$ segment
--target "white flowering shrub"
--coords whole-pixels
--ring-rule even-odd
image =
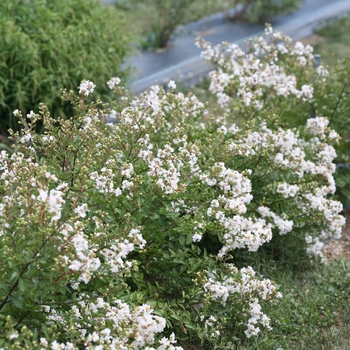
[[[349,158],[350,130],[348,120],[348,113],[350,98],[349,82],[350,70],[350,60],[346,59],[330,67],[324,67],[320,62],[319,58],[315,56],[313,47],[299,42],[292,42],[291,38],[275,30],[271,26],[267,25],[263,36],[250,39],[244,49],[235,44],[224,43],[214,46],[200,38],[195,43],[203,49],[202,56],[207,62],[214,65],[214,69],[209,73],[210,83],[209,90],[216,95],[219,106],[226,112],[233,116],[238,123],[249,122],[256,126],[264,121],[268,127],[276,130],[280,127],[285,129],[302,126],[306,123],[312,123],[317,139],[322,137],[322,131],[329,126],[336,131],[329,134],[331,138],[338,139],[336,146],[338,156],[335,162],[341,164],[336,174],[339,196],[344,203],[350,203],[349,180]],[[324,116],[329,120],[315,117]]]
[[[255,252],[269,241],[278,243],[281,236],[296,241],[311,256],[320,256],[323,240],[339,237],[344,220],[338,213],[343,209],[340,203],[328,198],[335,190],[333,177],[335,152],[331,144],[336,138],[325,118],[315,117],[299,128],[273,130],[264,123],[252,127],[232,125],[222,116],[213,116],[203,123],[206,108],[195,96],[172,92],[177,87],[174,82],[169,83],[170,93],[156,85],[131,102],[124,94],[119,102],[110,105],[88,101],[96,85],[90,81],[83,81],[79,88],[80,96],[64,91],[64,98],[75,106],[76,115],[69,119],[53,119],[43,104],[38,114],[31,112],[25,120],[19,111],[14,111],[24,125],[22,132],[13,133],[13,152],[1,151],[0,254],[0,346],[12,349],[26,348],[57,349],[182,349],[187,340],[213,344],[224,336],[232,334],[232,327],[250,337],[271,328],[269,316],[262,312],[265,303],[274,301],[281,296],[273,282],[260,276],[249,266],[237,268],[232,253],[237,250]],[[108,86],[122,94],[118,78],[108,81]],[[43,123],[44,133],[35,133],[37,123]]]
[[[293,43],[291,39],[279,32],[275,31],[268,25],[265,30],[265,35],[251,39],[247,43],[246,51],[235,44],[223,43],[212,47],[210,43],[200,39],[196,40],[197,45],[203,49],[202,56],[205,60],[216,65],[215,69],[209,73],[211,83],[209,90],[217,96],[219,105],[228,110],[236,110],[245,117],[267,116],[271,113],[284,111],[288,116],[295,112],[295,108],[302,113],[302,108],[297,105],[310,105],[313,97],[314,85],[320,84],[324,82],[329,72],[321,65],[316,70],[313,69],[314,60],[313,49],[310,45],[305,46],[300,42]],[[287,117],[278,115],[279,119]],[[295,125],[295,120],[290,125]]]

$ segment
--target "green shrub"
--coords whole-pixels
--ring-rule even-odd
[[[4,133],[9,127],[18,129],[17,122],[12,113],[14,109],[20,108],[24,113],[28,113],[37,107],[40,102],[47,104],[53,116],[63,115],[73,109],[69,104],[62,102],[60,88],[75,89],[86,76],[91,77],[97,85],[97,96],[106,96],[108,89],[105,82],[109,79],[110,75],[118,75],[122,78],[126,77],[128,71],[121,68],[124,58],[129,52],[129,37],[125,30],[123,20],[118,11],[112,7],[102,7],[98,0],[1,0],[0,5],[0,120],[0,130]]]
[[[46,107],[41,105],[40,114],[29,114],[25,129],[13,136],[15,142],[12,154],[3,150],[0,154],[0,238],[0,346],[15,350],[25,345],[29,348],[43,347],[77,349],[82,347],[109,346],[111,342],[116,348],[174,350],[172,332],[186,349],[191,343],[200,348],[229,348],[228,341],[243,337],[251,338],[270,329],[270,318],[261,311],[263,306],[281,296],[273,282],[256,274],[252,267],[238,263],[235,252],[240,251],[241,255],[258,254],[261,247],[271,241],[275,252],[294,246],[312,256],[321,256],[322,241],[339,236],[345,219],[339,215],[341,204],[328,198],[334,190],[333,172],[332,129],[319,127],[326,123],[324,118],[315,118],[299,128],[271,130],[264,123],[233,125],[220,113],[201,123],[206,107],[194,96],[174,93],[175,83],[169,82],[170,93],[155,85],[135,100],[123,99],[123,105],[114,102],[110,105],[86,101],[96,86],[91,81],[82,81],[79,96],[64,91],[64,97],[76,107],[74,117],[66,120],[51,118]],[[45,130],[42,134],[35,133],[37,121],[43,123]],[[117,118],[115,124],[106,123],[106,116]],[[119,83],[117,78],[109,81],[110,88]],[[169,338],[160,340],[162,331]]]
[[[124,11],[130,19],[132,23],[132,29],[141,36],[140,43],[143,48],[147,49],[164,48],[176,31],[177,27],[200,19],[218,12],[224,11],[226,19],[244,19],[253,22],[261,21],[263,22],[279,14],[287,14],[297,9],[303,0],[268,0],[264,1],[256,0],[180,0],[173,1],[169,0],[123,0],[117,2],[117,7]]]
[[[261,118],[266,119],[267,124],[272,128],[285,127],[292,128],[305,124],[309,118],[320,116],[329,118],[321,129],[328,125],[336,131],[333,135],[334,139],[340,138],[335,146],[337,154],[338,171],[334,174],[337,181],[337,194],[345,205],[350,205],[350,182],[349,178],[350,148],[350,127],[349,118],[350,96],[350,59],[346,58],[328,67],[316,64],[313,47],[309,45],[304,45],[300,42],[293,43],[290,38],[268,26],[263,37],[251,39],[247,44],[247,53],[234,44],[217,45],[213,50],[210,44],[203,41],[198,43],[205,49],[202,54],[205,59],[214,64],[216,68],[210,73],[211,80],[209,90],[217,96],[219,105],[226,110],[234,114],[236,119],[249,121],[256,124]]]
[[[275,16],[281,14],[286,14],[290,13],[299,8],[302,3],[302,0],[237,0],[233,2],[237,5],[235,6],[240,5],[240,9],[235,15],[236,18],[242,18],[246,19],[251,22],[264,22],[271,19]]]
[[[337,170],[334,176],[337,184],[337,196],[346,207],[350,208],[350,56],[341,60],[334,62],[329,68],[329,75],[327,78],[327,84],[321,84],[315,92],[314,106],[316,110],[329,118],[329,125],[338,132],[341,137],[340,141],[336,148],[337,154]]]
[[[164,48],[168,43],[177,26],[178,26],[187,22],[189,9],[196,0],[179,0],[175,1],[167,0],[131,0],[140,10],[150,14],[150,20],[148,24],[148,29],[141,41],[141,45],[146,48]]]
[[[251,7],[248,12],[247,16],[250,21],[254,21],[259,20],[263,22],[269,19],[271,19],[275,16],[281,14],[288,14],[298,9],[301,5],[303,1],[301,0],[253,0]]]

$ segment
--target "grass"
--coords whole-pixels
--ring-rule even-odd
[[[274,322],[272,331],[264,337],[258,338],[253,346],[249,345],[248,349],[257,349],[262,350],[282,348],[283,350],[292,349],[318,350],[325,349],[347,349],[350,344],[350,305],[349,301],[350,293],[350,263],[339,260],[326,265],[317,265],[306,271],[301,270],[292,272],[285,269],[271,276],[280,286],[283,297],[278,306],[270,309],[268,313]]]
[[[247,339],[242,330],[238,331],[236,325],[232,324],[232,328],[227,334],[234,334],[230,339],[221,339],[216,346],[206,344],[202,346],[191,344],[180,344],[187,350],[276,350],[350,350],[350,262],[342,260],[333,261],[327,264],[316,264],[312,265],[308,263],[300,264],[295,270],[287,269],[276,261],[266,260],[258,269],[262,275],[275,281],[279,287],[279,291],[283,294],[283,298],[262,310],[271,318],[272,331],[261,331],[258,336]],[[294,259],[290,254],[289,259]]]

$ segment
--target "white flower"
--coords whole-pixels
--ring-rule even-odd
[[[35,117],[35,113],[31,110],[29,114],[26,115],[27,118],[30,119],[34,117]]]
[[[168,87],[171,89],[176,89],[176,83],[172,80],[170,80],[168,84]]]
[[[28,133],[28,134],[25,135],[20,138],[20,142],[24,144],[27,143],[32,140],[33,136],[32,135]]]
[[[46,348],[48,345],[48,341],[44,338],[40,338],[40,345]]]
[[[86,212],[90,210],[88,210],[88,205],[85,203],[83,203],[83,204],[74,209],[74,212],[80,216],[81,218],[85,218],[86,216]]]
[[[51,349],[54,350],[60,350],[65,348],[65,344],[61,343],[57,343],[57,341],[54,341],[51,346]]]
[[[202,237],[202,235],[198,234],[194,234],[192,237],[192,241],[194,242],[198,242],[201,241]]]
[[[12,333],[9,337],[10,340],[18,338],[19,334],[17,333]]]
[[[79,271],[83,265],[82,263],[77,260],[75,260],[70,264],[69,269],[70,269],[74,271]]]
[[[117,84],[118,86],[121,81],[120,78],[116,77],[112,77],[107,83],[108,87],[112,90]]]
[[[88,96],[89,94],[94,92],[94,88],[97,86],[94,83],[88,80],[83,80],[80,85],[79,88],[79,93],[85,96]]]

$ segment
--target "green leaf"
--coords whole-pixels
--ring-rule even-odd
[[[20,278],[19,281],[18,286],[19,284],[19,288],[21,292],[25,292],[28,288],[28,281],[22,278]]]

